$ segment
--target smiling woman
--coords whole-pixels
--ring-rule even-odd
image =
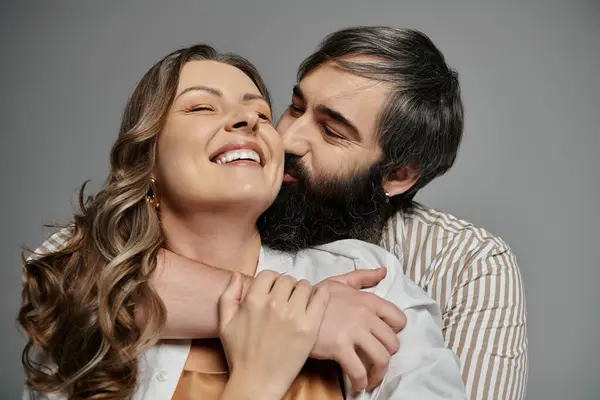
[[[257,223],[278,194],[282,181],[284,155],[281,137],[272,125],[268,93],[255,68],[240,56],[220,55],[208,46],[199,45],[172,53],[156,64],[141,80],[126,107],[119,136],[111,154],[111,170],[106,186],[96,195],[84,202],[64,245],[27,261],[19,321],[30,337],[23,356],[29,393],[49,394],[51,399],[144,399],[148,400],[285,399],[339,400],[345,397],[357,400],[386,399],[465,399],[465,392],[455,354],[444,346],[438,305],[403,274],[399,260],[378,246],[355,240],[339,240],[293,254],[278,252],[262,246]],[[159,340],[177,306],[159,298],[161,285],[176,290],[192,280],[193,289],[180,299],[195,308],[185,316],[218,314],[218,340]],[[232,276],[227,288],[219,292],[218,311],[194,271],[209,267]],[[166,265],[173,256],[195,266],[190,270],[178,262],[163,269],[157,268],[159,258]],[[384,265],[388,267],[387,274],[358,272],[358,268],[371,269]],[[244,294],[240,273],[255,277]],[[183,282],[170,280],[174,271],[183,272]],[[355,290],[372,286],[373,294]],[[344,374],[329,360],[334,360],[344,367]],[[337,343],[345,350],[334,354]]]
[[[236,274],[220,301],[221,342],[178,342],[156,345],[167,317],[164,306],[148,281],[156,266],[159,249],[165,248],[189,258],[226,269],[233,265],[240,271],[254,276],[261,246],[255,220],[272,203],[282,183],[283,153],[280,136],[272,125],[269,94],[258,72],[248,61],[236,55],[221,55],[207,45],[198,45],[171,53],[149,70],[137,86],[125,110],[118,139],[111,152],[111,170],[105,188],[87,201],[81,201],[81,213],[76,215],[71,236],[65,247],[29,260],[25,267],[25,282],[19,320],[29,337],[23,358],[27,379],[27,392],[72,399],[180,398],[218,396],[225,399],[259,391],[260,398],[281,398],[292,384],[314,345],[328,297],[324,289],[313,291],[310,284],[265,271],[250,288],[252,303],[239,309],[242,282]],[[185,364],[176,362],[182,378],[161,386],[147,387],[149,378],[156,375],[158,382],[165,382],[175,354],[185,354]],[[144,354],[155,361],[149,368],[139,369],[138,358]],[[148,317],[136,325],[136,311],[141,306]],[[223,377],[211,390],[205,383],[216,375]],[[221,239],[230,243],[224,253],[214,244]],[[223,356],[227,352],[226,363],[210,365],[210,361]],[[283,313],[268,312],[265,304],[276,305]],[[227,368],[235,372],[227,380]],[[196,369],[209,363],[210,369]]]
[[[250,202],[257,206],[245,208],[244,220],[255,221],[273,201],[279,190],[283,171],[283,154],[281,138],[271,122],[271,110],[267,99],[247,75],[237,68],[217,61],[203,60],[189,62],[182,68],[175,99],[157,144],[157,164],[154,172],[161,201],[161,214],[164,222],[171,221],[172,215],[184,209],[190,210],[190,201],[198,205],[191,214],[214,211],[214,207],[226,207],[231,203]]]

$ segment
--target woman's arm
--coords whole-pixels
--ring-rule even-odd
[[[218,305],[219,299],[230,281],[232,275],[232,271],[207,266],[163,249],[159,254],[157,268],[151,280],[152,284],[161,298],[167,310],[167,321],[162,333],[162,338],[169,339],[218,338]],[[252,281],[252,277],[242,276],[242,283],[244,292]],[[143,309],[138,309],[137,313],[138,325],[142,324],[145,318]]]
[[[389,301],[361,292],[358,289],[374,286],[385,277],[385,270],[365,270],[352,272],[341,277],[331,277],[332,283],[330,299],[325,318],[325,327],[320,332],[311,357],[321,359],[330,359],[340,363],[344,372],[356,382],[363,382],[382,375],[382,369],[387,369],[387,365],[374,367],[367,361],[362,366],[361,361],[375,358],[376,354],[371,354],[367,351],[363,358],[356,354],[356,342],[351,338],[357,338],[356,332],[366,332],[378,341],[390,336],[394,336],[403,329],[406,323],[406,318],[399,308]],[[207,266],[165,250],[159,253],[157,268],[151,281],[167,308],[167,322],[162,334],[162,338],[218,338],[218,301],[230,280],[231,272]],[[55,233],[40,246],[32,256],[58,250],[64,246],[71,236],[71,228],[65,228]],[[386,325],[382,331],[377,332],[377,336],[370,331],[373,319],[382,317]],[[145,319],[144,310],[140,308],[136,312],[136,319],[139,325],[144,324]],[[252,281],[252,277],[242,277],[243,295]],[[397,351],[397,345],[383,344],[390,350],[389,357]]]

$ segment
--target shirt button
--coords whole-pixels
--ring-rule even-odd
[[[166,371],[162,371],[158,373],[156,378],[159,382],[163,382],[167,381],[168,377],[168,375]]]

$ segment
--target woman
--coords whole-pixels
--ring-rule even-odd
[[[327,301],[327,292],[313,290],[309,283],[271,272],[261,272],[240,305],[240,277],[233,280],[220,301],[220,342],[157,341],[166,316],[163,305],[149,283],[161,248],[221,269],[235,266],[240,273],[253,275],[276,263],[291,276],[309,278],[313,282],[323,279],[324,272],[314,267],[316,262],[337,266],[339,274],[354,269],[357,260],[373,265],[382,261],[382,249],[355,241],[341,241],[305,252],[292,259],[262,249],[255,222],[277,195],[281,182],[283,162],[282,141],[273,127],[268,92],[255,68],[241,57],[217,54],[211,47],[200,45],[174,52],[152,67],[140,82],[126,108],[118,138],[111,154],[111,172],[103,191],[83,203],[68,246],[27,263],[20,322],[30,337],[24,358],[29,387],[38,392],[60,392],[52,398],[99,399],[151,398],[156,399],[229,398],[340,398],[352,395],[351,386],[337,379],[336,371],[324,363],[301,370],[313,345]],[[383,385],[373,393],[360,393],[357,398],[465,398],[456,358],[444,347],[436,304],[400,274],[400,267],[387,276],[374,292],[392,298],[413,316],[404,332],[403,349],[392,363]],[[137,327],[134,309],[142,305],[147,314],[141,329]],[[33,359],[40,353],[50,372]]]
[[[241,272],[254,274],[260,249],[260,239],[253,228],[257,218],[273,200],[280,187],[283,155],[281,139],[272,125],[268,92],[257,71],[245,59],[230,55],[220,56],[208,46],[195,46],[171,54],[149,71],[137,87],[125,111],[120,134],[112,152],[112,168],[106,187],[94,198],[82,205],[82,214],[76,216],[73,238],[67,249],[28,263],[20,322],[30,336],[29,346],[43,353],[56,366],[57,374],[48,374],[26,358],[26,370],[31,387],[43,391],[63,391],[73,398],[128,398],[135,393],[139,368],[137,359],[148,346],[154,344],[166,314],[148,283],[158,251],[163,245],[181,254],[216,265],[238,265]],[[270,398],[264,388],[273,387],[273,398],[281,398],[300,369],[313,345],[326,301],[326,293],[321,290],[308,302],[312,287],[305,282],[298,284],[266,273],[253,285],[240,312],[234,312],[241,279],[236,279],[226,293],[221,305],[222,339],[233,373],[223,397],[237,398],[239,388],[246,394],[254,384],[263,389],[260,398]],[[249,228],[244,231],[223,232],[237,249],[235,260],[211,250],[213,243],[203,239],[203,232],[226,226],[227,218],[238,219]],[[260,316],[260,302],[271,301],[285,309],[304,311],[304,317],[290,319],[304,325],[305,332],[297,332],[290,323],[281,324],[272,316]],[[143,331],[134,324],[134,304],[146,304],[149,318]],[[289,333],[295,334],[297,355],[289,358]],[[277,339],[287,330],[286,349],[277,347]],[[226,164],[233,156],[247,159]],[[261,363],[268,355],[275,356],[270,363]],[[277,368],[260,372],[260,365]],[[262,351],[265,343],[273,347],[267,352]],[[247,322],[249,312],[254,319]],[[217,107],[226,112],[216,113]]]

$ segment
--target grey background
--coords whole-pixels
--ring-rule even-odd
[[[54,1],[1,2],[0,9],[0,115],[2,142],[0,149],[1,193],[0,271],[2,356],[0,388],[1,399],[19,398],[23,382],[19,354],[24,342],[13,323],[19,303],[20,279],[19,245],[37,246],[46,235],[41,223],[64,222],[71,216],[74,191],[85,179],[92,179],[92,188],[99,187],[107,173],[109,149],[115,137],[122,109],[137,80],[156,60],[175,48],[201,41],[244,55],[258,65],[274,95],[277,114],[288,104],[297,66],[329,31],[355,24],[387,24],[420,29],[430,35],[460,72],[467,111],[466,136],[456,167],[420,194],[420,200],[478,224],[503,237],[516,251],[525,283],[529,323],[530,363],[528,399],[600,399],[600,311],[598,241],[600,180],[600,161],[595,157],[600,148],[598,95],[600,91],[600,2],[594,1],[558,1],[485,2],[477,0],[445,1],[281,0],[245,1]]]

